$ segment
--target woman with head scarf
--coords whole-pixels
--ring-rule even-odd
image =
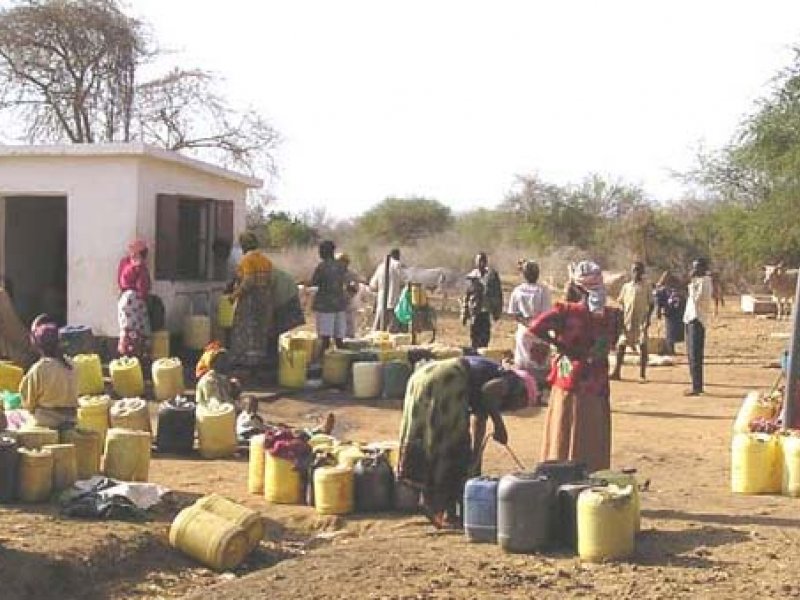
[[[551,391],[546,417],[541,460],[567,460],[583,463],[592,471],[610,468],[611,428],[609,367],[608,354],[618,337],[621,320],[620,309],[606,307],[606,293],[600,267],[592,261],[581,261],[571,272],[565,302],[557,302],[554,308],[535,318],[529,329],[532,334],[556,347],[557,353],[553,360],[549,380]]]
[[[274,323],[274,307],[271,284],[273,265],[269,258],[259,250],[257,237],[251,232],[241,234],[239,240],[243,255],[238,265],[235,283],[232,296],[236,304],[230,335],[230,361],[232,366],[249,369],[252,376],[257,377],[257,369],[263,369],[268,361],[268,346]]]
[[[147,306],[147,301],[151,285],[149,270],[147,264],[148,248],[144,240],[135,240],[128,245],[128,255],[120,261],[118,269],[118,283],[120,291],[120,298],[118,304],[118,316],[120,331],[118,349],[119,355],[136,357],[143,361],[149,359],[149,346],[151,329]]]
[[[62,429],[74,426],[77,416],[77,376],[70,359],[64,356],[60,344],[58,327],[54,320],[45,315],[41,315],[34,320],[31,329],[31,340],[41,357],[31,368],[22,379],[20,386],[23,407],[31,413],[39,426]]]
[[[241,386],[238,380],[230,376],[230,363],[228,351],[215,342],[211,342],[205,349],[196,367],[196,375],[199,379],[196,387],[195,400],[196,404],[206,406],[211,402],[235,404],[241,391]]]

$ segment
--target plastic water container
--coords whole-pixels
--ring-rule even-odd
[[[585,464],[569,461],[547,460],[537,464],[534,471],[534,475],[546,476],[554,482],[556,486],[583,480],[587,479],[588,475]]]
[[[30,503],[44,502],[48,499],[52,491],[53,455],[49,450],[39,450],[23,448],[17,450],[19,455],[17,497],[21,502]]]
[[[532,552],[546,547],[551,541],[551,521],[555,499],[555,486],[548,478],[526,473],[514,473],[501,478],[498,487],[497,532],[499,544],[504,551],[521,553]]]
[[[228,329],[232,327],[234,318],[236,301],[229,295],[224,294],[219,297],[217,305],[217,326],[224,329]]]
[[[354,487],[354,475],[353,470],[345,466],[323,466],[314,470],[313,478],[314,496],[314,503],[317,513],[324,515],[341,515],[348,514],[353,511],[355,494]]]
[[[356,353],[345,350],[330,350],[323,355],[322,366],[322,376],[323,382],[329,385],[343,386],[347,384],[353,359]]]
[[[60,436],[62,443],[75,445],[76,457],[77,478],[80,480],[88,479],[100,472],[101,462],[101,458],[103,451],[100,434],[96,431],[75,428],[63,431]]]
[[[595,487],[600,487],[596,483],[589,481],[575,482],[562,484],[558,489],[557,496],[557,515],[555,537],[563,546],[576,550],[577,548],[577,504],[580,494],[585,490]]]
[[[264,490],[265,460],[265,437],[262,433],[261,435],[255,435],[250,438],[249,451],[248,476],[248,492],[252,494],[262,494]]]
[[[255,549],[263,538],[264,531],[263,520],[260,513],[243,506],[217,494],[212,494],[195,501],[196,506],[211,513],[215,514],[244,529],[248,538],[249,549]]]
[[[80,354],[73,357],[73,364],[76,372],[77,380],[77,392],[79,396],[88,395],[95,395],[102,394],[105,387],[100,357],[96,354]]]
[[[43,450],[47,450],[51,452],[53,456],[53,479],[52,484],[53,492],[59,492],[69,488],[77,481],[77,458],[75,444],[52,444],[43,446]]]
[[[169,533],[170,545],[205,565],[217,571],[228,571],[235,568],[244,560],[250,549],[250,543],[247,534],[243,528],[223,517],[193,505],[180,512],[172,522]]]
[[[24,370],[20,367],[8,361],[0,361],[0,390],[15,392],[19,390],[20,383],[24,375]]]
[[[202,457],[208,459],[226,458],[234,454],[237,449],[237,443],[235,427],[235,421],[236,417],[234,407],[228,403],[217,404],[213,403],[206,406],[198,406],[196,410],[196,422],[199,445],[199,452]]]
[[[30,449],[41,449],[46,445],[59,443],[59,436],[57,431],[49,428],[36,426],[30,426],[16,431],[15,434],[19,447]]]
[[[384,453],[392,469],[397,469],[399,460],[399,453],[400,445],[398,441],[382,441],[370,443],[364,449],[369,453]]]
[[[795,497],[800,496],[800,437],[793,435],[789,435],[780,437],[781,441],[783,465],[782,474],[782,491],[783,495]]]
[[[340,444],[333,450],[338,464],[354,468],[358,461],[367,456],[360,444]]]
[[[353,397],[360,399],[371,399],[380,396],[382,389],[382,383],[383,365],[379,362],[357,362],[352,365],[353,387]]]
[[[146,482],[148,479],[151,448],[151,442],[149,432],[112,428],[107,433],[103,465],[104,472],[107,477],[124,481],[131,481]]]
[[[468,541],[483,543],[497,543],[497,495],[499,479],[485,476],[470,479],[466,483],[464,491],[464,531]]]
[[[0,502],[7,503],[13,501],[16,496],[17,490],[17,486],[19,457],[17,441],[12,437],[4,434],[0,434]]]
[[[293,462],[273,455],[268,451],[265,455],[265,484],[264,493],[266,501],[276,504],[302,504],[303,494],[301,474],[296,468]]]
[[[307,359],[307,354],[301,350],[287,350],[281,349],[279,352],[279,359],[278,382],[280,386],[295,389],[300,389],[304,388],[306,383]]]
[[[91,354],[95,352],[95,341],[91,327],[80,325],[68,325],[61,328],[59,332],[59,338],[65,354],[71,356],[75,356],[81,354]]]
[[[110,408],[109,413],[110,425],[115,428],[149,432],[151,429],[149,412],[147,402],[141,398],[124,398],[115,402]]]
[[[113,387],[116,394],[121,397],[138,397],[144,395],[144,381],[141,366],[137,357],[121,357],[110,362],[109,367]]]
[[[196,417],[196,408],[195,404],[180,396],[163,401],[159,407],[157,419],[156,447],[161,452],[179,454],[189,454],[193,451]]]
[[[782,489],[782,466],[781,447],[777,436],[763,433],[738,433],[733,436],[732,448],[731,484],[733,493],[748,494],[763,494],[780,493]]]
[[[321,342],[315,332],[307,331],[296,331],[282,334],[279,339],[279,347],[281,350],[296,351],[301,351],[305,353],[307,363],[314,363],[319,356],[321,349]]]
[[[152,348],[151,352],[154,360],[170,357],[170,332],[166,330],[152,332],[151,342]]]
[[[412,373],[411,365],[404,361],[394,360],[384,364],[382,376],[383,383],[382,388],[382,395],[384,399],[403,398],[405,394],[408,381]]]
[[[211,321],[209,317],[205,315],[189,315],[185,317],[183,325],[183,346],[190,350],[201,351],[207,346],[211,339]]]
[[[581,492],[577,503],[578,553],[582,561],[597,562],[626,559],[633,555],[635,547],[635,519],[632,495],[632,486],[621,488],[614,485],[606,487],[588,489]]]
[[[174,398],[184,393],[185,389],[183,367],[181,360],[175,356],[170,358],[161,358],[154,361],[152,365],[152,378],[155,398],[160,401]]]
[[[734,433],[750,433],[750,423],[757,418],[763,418],[769,420],[775,417],[780,406],[776,401],[769,398],[764,398],[758,391],[751,391],[745,397],[735,420],[733,430]]]
[[[107,395],[99,396],[83,396],[78,399],[77,422],[78,428],[97,432],[100,437],[100,446],[104,449],[106,433],[109,427],[109,413],[111,402],[111,397]]]
[[[626,468],[620,471],[608,470],[603,470],[592,473],[590,479],[603,485],[612,484],[622,488],[628,486],[632,486],[632,501],[635,518],[635,530],[637,533],[640,529],[640,498],[636,476],[636,469]]]
[[[394,481],[394,475],[388,461],[382,454],[376,457],[367,457],[358,461],[353,470],[355,489],[355,499],[356,507],[359,512],[371,512],[391,510],[393,504],[392,500]]]

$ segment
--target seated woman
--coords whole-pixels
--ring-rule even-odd
[[[207,406],[212,399],[220,403],[229,403],[235,405],[241,391],[241,386],[238,380],[230,376],[231,366],[228,352],[218,344],[212,343],[205,350],[196,368],[196,373],[200,378],[196,386],[195,401],[198,406]]]
[[[503,369],[495,362],[479,356],[437,361],[424,365],[413,374],[407,386],[400,435],[399,478],[422,491],[424,508],[428,517],[437,528],[457,524],[456,508],[462,499],[466,479],[480,473],[487,419],[491,418],[493,425],[493,439],[505,445],[508,437],[500,411],[506,401],[526,392],[526,387],[515,373]]]
[[[68,429],[74,427],[77,417],[77,376],[70,359],[64,356],[60,346],[58,326],[48,315],[41,315],[34,320],[31,329],[32,342],[41,357],[31,368],[23,378],[20,385],[23,407],[32,414],[37,425],[57,429]]]

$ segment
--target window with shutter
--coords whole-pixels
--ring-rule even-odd
[[[177,276],[179,233],[179,197],[174,195],[159,194],[156,199],[156,237],[155,260],[155,278],[161,280],[175,280]]]
[[[214,240],[212,246],[212,255],[214,258],[214,278],[219,281],[224,281],[229,276],[227,266],[234,239],[233,223],[234,219],[234,203],[230,201],[217,201],[214,203],[215,221],[215,231]]]

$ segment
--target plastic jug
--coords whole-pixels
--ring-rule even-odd
[[[419,511],[420,491],[416,488],[404,481],[395,479],[394,490],[394,509],[400,512],[413,513]]]
[[[411,367],[409,363],[404,361],[394,360],[384,364],[382,376],[383,383],[382,388],[382,396],[385,399],[404,398],[408,381],[412,373]]]
[[[19,457],[17,441],[14,438],[4,434],[0,434],[0,502],[8,503],[14,500],[17,492],[17,486]]]
[[[548,477],[558,486],[568,483],[587,479],[588,475],[585,464],[568,461],[549,460],[538,463],[534,471],[534,475],[539,475]]]
[[[577,551],[577,504],[580,494],[585,490],[595,487],[601,487],[591,481],[563,483],[558,489],[557,496],[557,515],[555,537],[564,546]]]
[[[132,430],[150,432],[150,419],[148,407],[146,401],[141,398],[124,398],[115,402],[111,407],[109,411],[110,425],[115,428]]]
[[[154,361],[152,365],[152,378],[155,398],[160,401],[173,398],[182,394],[185,390],[183,367],[181,360],[175,357],[170,358],[161,358]]]
[[[731,484],[733,493],[750,494],[761,494],[780,493],[782,488],[782,466],[781,447],[777,436],[768,434],[756,433],[738,433],[733,436],[732,448]]]
[[[73,359],[73,364],[76,371],[77,381],[77,392],[79,396],[88,395],[95,395],[102,394],[105,387],[100,357],[96,354],[78,354]]]
[[[79,407],[77,413],[77,422],[78,428],[87,430],[96,431],[100,437],[100,446],[104,449],[106,433],[109,427],[109,413],[111,402],[110,396],[106,395],[100,396],[85,396],[78,399]]]
[[[57,444],[59,441],[59,436],[57,431],[49,428],[36,426],[28,426],[15,432],[16,439],[19,447],[30,449],[40,449],[44,446],[50,444]]]
[[[183,327],[183,347],[190,350],[201,351],[207,346],[211,339],[211,321],[209,317],[205,315],[187,315],[184,320]]]
[[[110,362],[109,367],[113,387],[116,394],[121,397],[138,397],[144,395],[144,381],[141,366],[137,357],[121,357]]]
[[[250,549],[250,543],[247,534],[243,528],[221,516],[193,505],[179,512],[171,525],[169,535],[169,544],[205,565],[218,571],[227,571],[236,567],[244,560]]]
[[[158,359],[170,357],[170,332],[166,330],[152,332],[151,342],[152,350],[151,350],[153,359]]]
[[[222,496],[216,494],[212,494],[195,501],[196,506],[206,511],[217,515],[242,528],[247,533],[249,549],[251,550],[258,546],[263,537],[264,531],[263,521],[260,513],[236,503]]]
[[[369,453],[384,453],[390,465],[393,470],[397,468],[399,460],[399,450],[400,444],[396,441],[382,441],[380,442],[374,442],[367,445],[364,449]]]
[[[787,435],[781,437],[782,455],[783,462],[782,477],[782,491],[783,495],[795,497],[800,496],[800,438],[796,435]]]
[[[551,540],[551,519],[554,512],[555,496],[556,489],[552,481],[546,478],[528,473],[514,473],[501,478],[498,487],[497,529],[498,541],[503,550],[510,552],[532,552],[548,545]]]
[[[75,356],[81,354],[91,354],[95,352],[95,341],[91,327],[80,325],[68,325],[61,328],[59,332],[59,337],[64,353],[70,356]]]
[[[625,559],[633,554],[635,546],[635,518],[631,486],[620,488],[614,484],[607,487],[591,488],[580,493],[577,504],[578,554],[583,561],[596,562]]]
[[[351,351],[343,350],[330,350],[323,355],[322,366],[322,376],[323,382],[329,385],[343,386],[347,384],[353,359],[356,353]]]
[[[7,361],[0,361],[0,390],[15,392],[19,390],[20,383],[24,375],[24,370],[11,362]]]
[[[300,350],[287,350],[281,349],[279,352],[279,363],[278,382],[280,386],[295,389],[302,389],[306,385],[307,356],[305,352]]]
[[[262,433],[261,435],[255,435],[250,438],[249,449],[248,478],[248,492],[252,494],[262,494],[264,490],[265,458],[265,437]]]
[[[354,468],[357,462],[366,456],[365,452],[359,444],[340,444],[333,450],[338,464]]]
[[[88,479],[97,474],[100,473],[101,459],[103,448],[100,434],[96,431],[77,428],[63,431],[60,436],[62,443],[75,445],[77,476],[78,480]]]
[[[637,533],[640,529],[640,497],[638,487],[638,483],[635,476],[637,469],[625,468],[620,471],[606,470],[598,471],[591,474],[590,479],[602,485],[613,484],[622,487],[631,486],[632,490],[631,494],[632,498],[632,502],[635,519],[635,530]]]
[[[352,513],[354,506],[354,475],[353,470],[345,466],[323,466],[314,470],[313,479],[315,509],[318,513],[324,515],[342,515]]]
[[[223,403],[212,403],[206,406],[198,406],[196,410],[196,421],[200,454],[203,458],[212,459],[229,457],[235,453],[237,449],[235,422],[236,417],[234,408],[231,404]]]
[[[313,454],[312,459],[303,477],[305,488],[304,500],[306,505],[311,506],[316,506],[314,475],[317,469],[323,467],[336,466],[337,462],[332,450],[332,446],[324,445],[320,445],[313,449]]]
[[[105,475],[111,478],[126,481],[146,482],[148,480],[151,445],[150,435],[146,432],[133,430],[112,428],[107,433],[103,465]]]
[[[53,455],[49,450],[38,450],[23,448],[17,450],[19,456],[17,497],[21,502],[30,503],[44,502],[48,499],[52,491]]]
[[[370,399],[378,397],[381,393],[382,389],[382,377],[383,365],[379,362],[357,362],[352,365],[353,389],[353,397],[360,399]]]
[[[77,458],[75,444],[50,444],[44,446],[42,450],[47,450],[51,452],[53,457],[53,477],[52,486],[53,492],[59,492],[69,488],[77,481]]]
[[[301,474],[296,468],[293,462],[273,455],[268,451],[265,455],[265,484],[264,493],[266,501],[276,504],[302,504],[303,494]]]
[[[464,491],[464,511],[463,520],[465,535],[470,542],[497,543],[497,495],[499,479],[492,477],[477,477],[467,480]]]
[[[393,505],[392,497],[393,493],[394,475],[386,458],[382,454],[375,457],[367,457],[358,461],[353,470],[355,489],[355,502],[357,510],[361,512],[389,511]]]
[[[192,452],[194,445],[194,440],[196,416],[196,405],[182,397],[176,397],[160,403],[157,419],[156,447],[161,452],[179,454],[188,454]]]
[[[224,294],[219,297],[217,307],[217,326],[224,329],[232,328],[234,318],[236,301],[229,294]]]

